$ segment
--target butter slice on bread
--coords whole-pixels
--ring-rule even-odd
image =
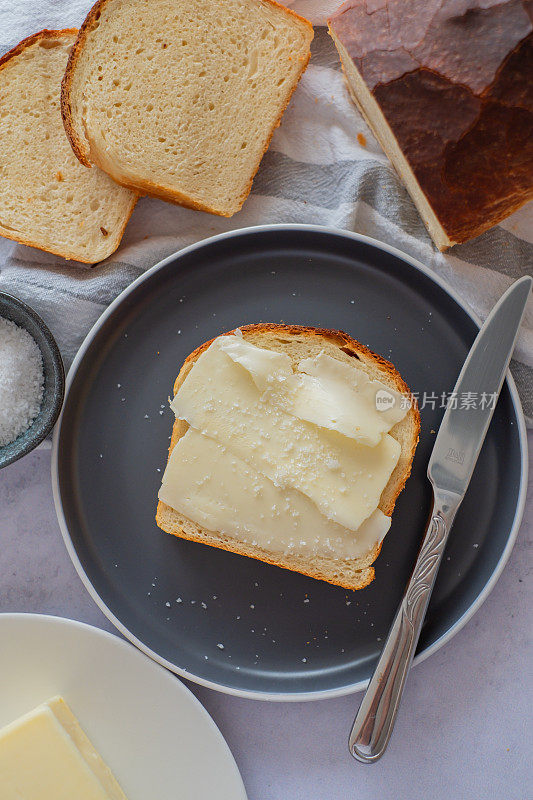
[[[205,528],[161,500],[158,504],[156,519],[158,526],[168,533],[251,557],[350,589],[360,589],[368,585],[374,578],[373,563],[379,554],[381,542],[373,545],[368,551],[356,557],[346,558],[331,552],[310,554],[293,550],[283,553],[248,539],[246,541]],[[410,395],[409,389],[393,366],[344,333],[338,331],[279,324],[244,325],[240,330],[245,341],[260,348],[288,355],[294,370],[302,360],[324,354],[344,364],[355,365],[372,379],[403,395]],[[399,458],[381,495],[378,508],[387,517],[391,516],[397,498],[409,475],[418,439],[420,424],[418,410],[413,406],[388,434],[399,443]],[[198,359],[213,342],[207,342],[191,354],[184,363],[174,385],[175,396]],[[188,423],[181,419],[175,419],[168,458],[176,445],[189,429]]]
[[[268,0],[98,0],[82,25],[64,77],[62,93],[62,110],[66,130],[77,158],[85,165],[96,164],[121,184],[164,200],[229,217],[241,208],[272,135],[309,60],[313,30],[311,24],[288,9]]]
[[[64,130],[60,109],[60,87],[70,50],[77,37],[77,29],[58,30],[44,30],[24,40],[0,59],[0,235],[7,238],[71,259],[87,263],[97,263],[116,251],[138,195],[118,185],[99,169],[88,169],[82,166],[74,155]]]

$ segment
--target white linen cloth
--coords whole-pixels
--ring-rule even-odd
[[[316,24],[311,61],[277,130],[242,211],[228,220],[147,198],[140,199],[117,252],[94,269],[0,238],[0,288],[28,302],[48,323],[59,344],[68,367],[87,331],[117,294],[145,270],[179,248],[219,232],[264,223],[315,223],[360,232],[384,241],[417,258],[447,281],[482,319],[504,291],[519,276],[533,272],[533,203],[473,241],[453,248],[447,255],[436,250],[413,204],[385,155],[348,96],[336,51],[324,25],[326,17],[339,5],[331,0],[296,0],[288,4]],[[92,2],[87,0],[0,0],[0,54],[39,29],[79,26]],[[512,365],[528,423],[533,425],[533,301],[530,301]],[[364,134],[365,146],[358,142],[357,133]]]

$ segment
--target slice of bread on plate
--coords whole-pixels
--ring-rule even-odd
[[[313,31],[310,23],[272,0],[122,0],[99,0],[88,14],[69,59],[62,90],[62,110],[65,126],[74,151],[83,165],[96,164],[123,185],[185,206],[229,217],[241,208],[270,139],[308,62]]]
[[[410,403],[410,390],[392,364],[377,355],[348,335],[339,331],[280,324],[257,324],[245,326],[204,344],[192,353],[185,361],[174,384],[173,409],[177,416],[173,428],[169,452],[169,462],[163,481],[156,517],[157,525],[168,533],[251,557],[350,589],[362,589],[374,579],[373,563],[380,552],[382,538],[388,528],[396,500],[409,475],[419,435],[420,419],[416,404]],[[246,432],[247,416],[232,419],[233,409],[240,403],[239,390],[229,397],[225,413],[213,406],[213,398],[224,388],[216,384],[221,375],[204,362],[208,370],[195,397],[196,406],[208,412],[203,421],[192,418],[183,404],[175,406],[183,394],[180,390],[202,355],[212,352],[215,345],[225,348],[238,338],[247,345],[254,345],[264,362],[272,359],[274,374],[279,360],[289,363],[290,378],[300,380],[303,369],[313,376],[313,370],[305,366],[325,359],[343,374],[354,371],[359,382],[370,380],[374,392],[398,399],[406,398],[405,410],[398,414],[399,421],[392,420],[376,440],[386,439],[396,448],[395,465],[387,472],[376,496],[376,514],[388,522],[380,536],[362,540],[362,545],[354,550],[352,545],[358,534],[341,526],[350,523],[352,507],[348,504],[348,516],[343,518],[343,496],[352,478],[351,474],[341,473],[331,457],[339,445],[348,446],[348,465],[353,451],[358,458],[361,452],[374,451],[374,447],[361,445],[339,433],[342,413],[337,413],[348,396],[344,408],[358,423],[358,418],[349,395],[343,394],[346,387],[340,386],[337,397],[325,395],[326,401],[319,407],[319,415],[330,414],[335,430],[321,430],[327,449],[319,448],[320,458],[311,453],[312,467],[309,491],[302,477],[296,473],[306,462],[297,452],[292,475],[283,462],[289,449],[294,453],[293,442],[304,451],[317,431],[308,421],[317,419],[316,408],[306,403],[306,396],[297,394],[296,384],[285,383],[288,389],[282,402],[291,404],[297,396],[300,403],[299,419],[278,411],[274,425],[285,429],[281,439],[283,452],[270,462],[262,461],[270,480],[256,472],[257,462],[252,451],[266,439],[277,438],[271,427],[259,433],[259,438],[245,454],[247,462],[244,466],[238,439],[249,443],[255,427],[259,430],[262,423],[248,413],[249,426]],[[259,526],[272,527],[272,517],[276,517],[273,526],[275,540],[277,524],[283,528],[289,515],[302,517],[302,529],[306,538],[314,533],[304,527],[309,520],[319,528],[325,523],[326,546],[313,550],[297,537],[297,543],[281,549],[270,544],[271,540],[260,536],[240,536],[230,529],[222,533],[206,526],[211,518],[194,505],[196,486],[207,486],[207,503],[220,502],[219,483],[224,480],[236,468],[241,470],[241,475],[251,476],[250,491],[243,491],[242,484],[237,484],[238,491],[233,493],[234,505],[229,504],[234,515],[241,513],[249,519],[257,510],[247,498],[258,496],[268,501],[266,514],[262,515]],[[178,445],[178,454],[186,436],[194,435],[202,445],[202,435],[219,437],[225,424],[227,429],[225,441],[221,437],[222,447],[210,440],[206,453],[211,453],[211,461],[207,460],[207,474],[197,481],[198,457],[189,451],[181,475],[182,484],[193,483],[182,491],[191,494],[180,510],[161,499],[162,494],[168,501],[169,493],[164,481],[171,470],[180,472],[180,464],[171,465],[173,451]],[[258,402],[262,403],[271,389],[272,375],[258,383],[260,390],[255,389],[251,377],[243,371],[235,376],[244,382],[241,397],[256,392]],[[280,515],[276,506],[284,505],[272,497],[278,486],[292,487],[287,490],[285,513]],[[326,483],[326,493],[314,492],[323,475],[333,484]],[[316,386],[317,378],[307,376],[306,386]],[[236,357],[241,365],[247,364],[246,355]],[[209,474],[209,463],[214,465],[219,461],[219,467],[213,466],[213,474]],[[235,455],[234,463],[227,461],[228,453]],[[216,469],[223,469],[227,475],[215,475]],[[321,514],[323,504],[326,508],[327,521]],[[365,434],[355,425],[355,431]],[[303,497],[306,491],[312,498]],[[362,517],[369,513],[370,505]],[[190,426],[185,417],[195,425]],[[335,538],[340,531],[342,538]]]
[[[77,37],[77,30],[44,30],[24,40],[0,59],[0,235],[67,258],[94,264],[116,251],[138,195],[118,185],[104,171],[84,168],[75,157],[65,134],[60,111],[60,87],[70,50]]]

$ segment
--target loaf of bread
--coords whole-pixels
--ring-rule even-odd
[[[272,0],[127,0],[98,0],[83,24],[69,60],[62,88],[62,110],[66,130],[76,155],[84,165],[96,164],[121,184],[162,199],[223,216],[231,216],[241,208],[272,135],[308,61],[313,33],[310,23]]]
[[[409,0],[384,0],[371,4],[366,0],[349,0],[329,19],[329,29],[339,52],[351,94],[408,189],[437,247],[441,250],[476,237],[512,213],[533,197],[533,14],[528,0]]]
[[[102,170],[83,167],[75,157],[65,134],[60,111],[60,88],[70,49],[76,39],[77,30],[48,31],[44,30],[24,40],[0,59],[0,235],[67,258],[89,263],[102,261],[118,247],[125,227],[137,200],[137,193],[119,186]]]
[[[158,526],[168,533],[251,557],[350,589],[362,589],[374,579],[373,563],[380,552],[381,542],[377,543],[367,552],[356,558],[339,557],[332,553],[309,555],[294,551],[281,554],[250,540],[240,541],[234,537],[201,526],[161,500],[158,504],[156,519]],[[279,324],[258,324],[241,327],[240,331],[245,341],[264,349],[289,355],[294,370],[302,360],[324,354],[344,364],[355,365],[366,373],[370,379],[377,380],[405,396],[410,394],[409,389],[393,366],[346,334],[338,331]],[[401,444],[399,459],[380,497],[379,508],[386,516],[391,517],[397,498],[409,476],[421,426],[418,410],[414,405],[388,433]],[[213,342],[207,342],[191,354],[184,363],[174,385],[175,396],[198,359]],[[169,459],[174,448],[190,429],[187,421],[177,418],[173,428],[169,452]],[[209,403],[209,386],[202,402]],[[319,469],[328,469],[324,463]]]

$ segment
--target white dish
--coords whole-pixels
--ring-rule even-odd
[[[128,643],[109,633],[75,621],[37,614],[2,614],[0,621],[0,728],[54,695],[61,694],[68,703],[96,748],[113,771],[129,800],[246,800],[246,793],[232,754],[215,724],[196,698],[179,680]]]

